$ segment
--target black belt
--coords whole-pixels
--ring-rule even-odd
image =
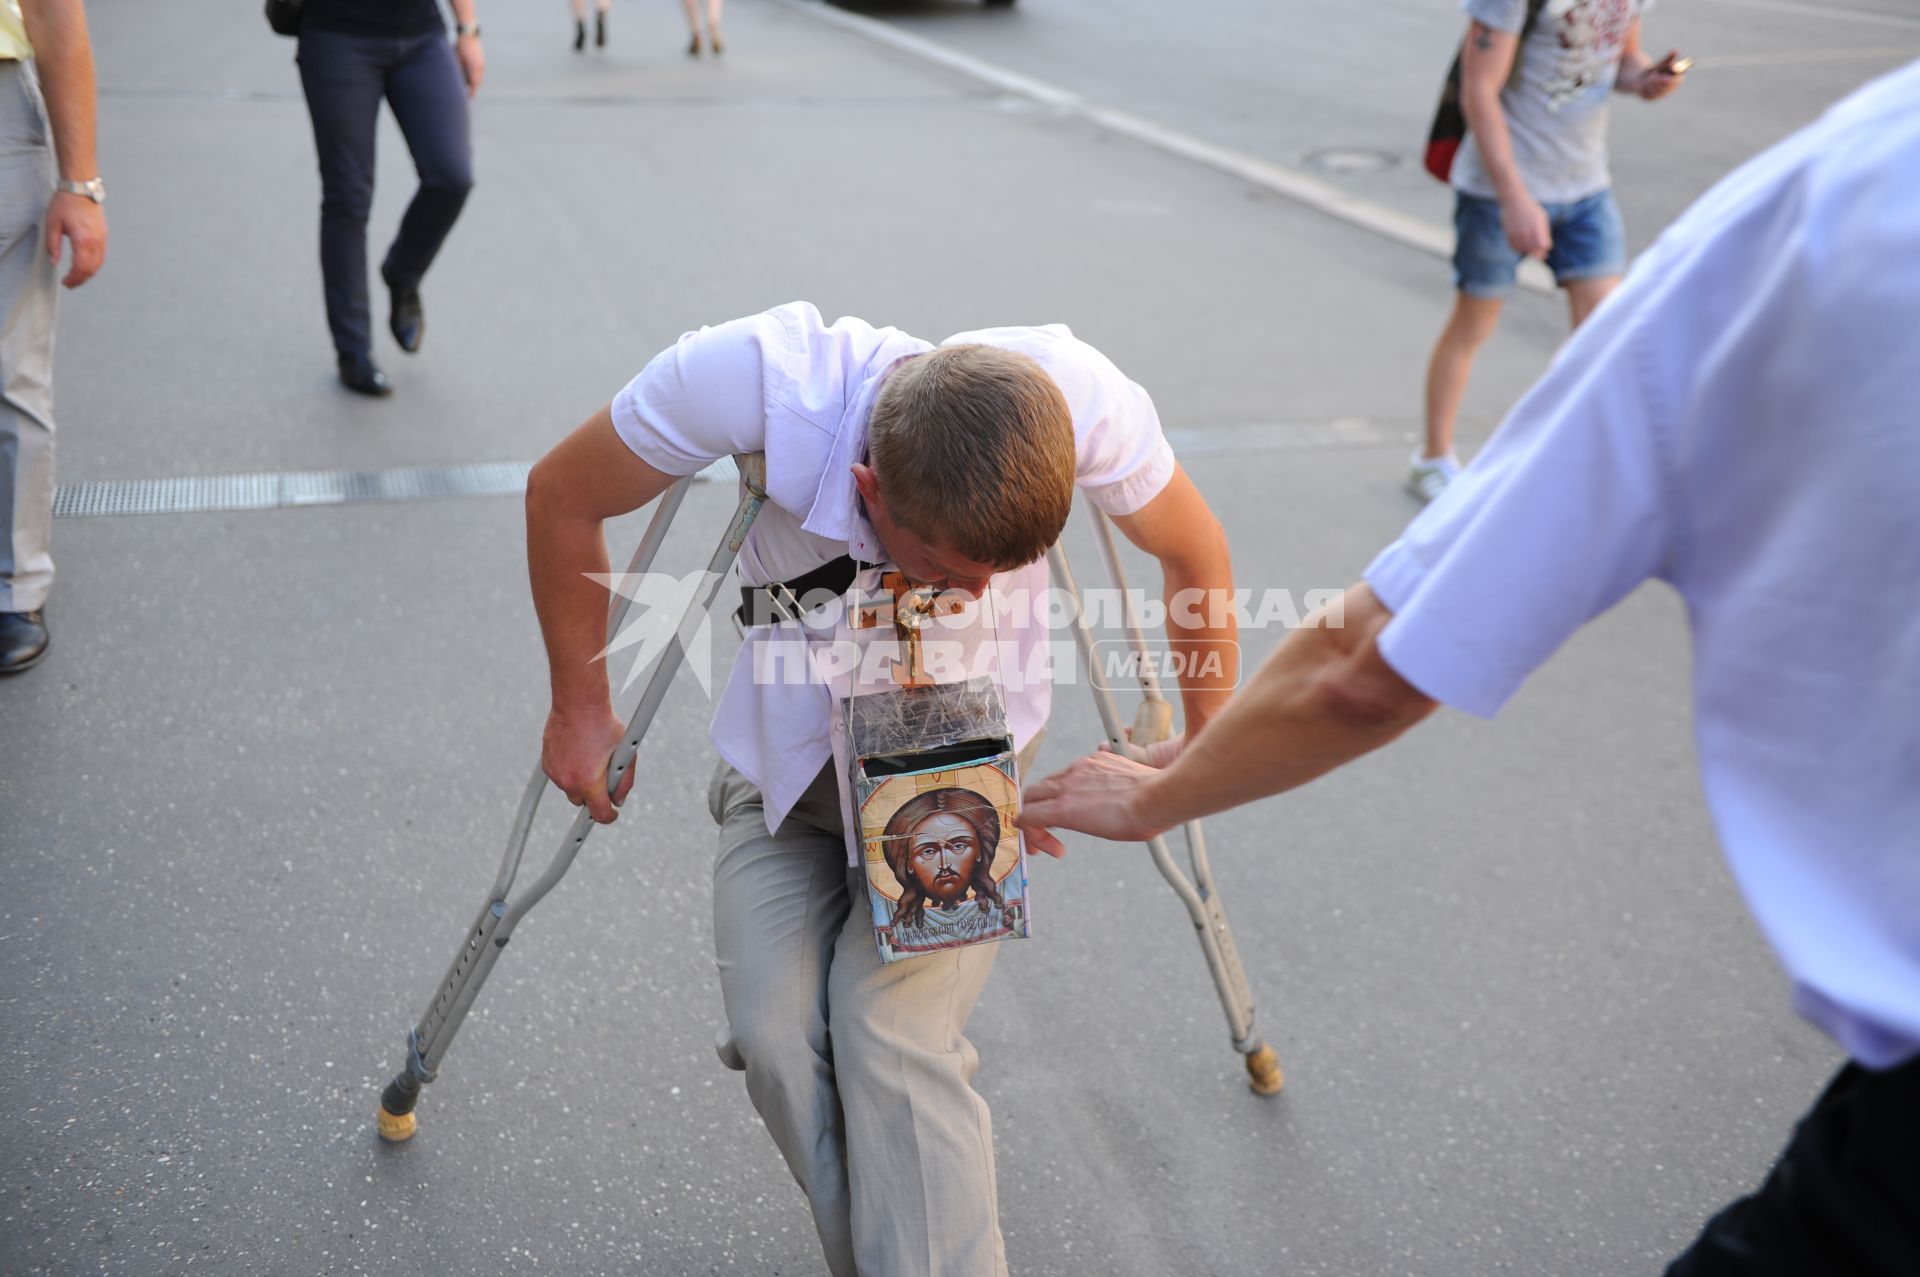
[[[826,601],[825,595],[837,597],[845,593],[862,568],[870,566],[847,555],[842,555],[790,580],[766,585],[742,586],[742,602],[734,617],[747,628],[793,619]]]

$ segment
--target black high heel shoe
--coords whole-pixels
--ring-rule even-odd
[[[583,51],[586,43],[586,25],[583,19],[576,22],[576,30],[573,46],[575,52]]]
[[[597,48],[605,47],[607,39],[607,10],[597,10],[595,20],[595,36],[594,43]]]

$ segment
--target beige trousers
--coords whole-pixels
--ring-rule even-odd
[[[57,294],[56,271],[43,246],[42,226],[55,175],[47,128],[32,65],[0,59],[0,612],[29,612],[43,607],[52,584],[51,525],[55,488],[53,404],[53,355]]]
[[[748,1093],[810,1203],[828,1267],[834,1277],[1005,1277],[1007,1267],[999,1220],[988,1105],[970,1086],[978,1056],[962,1032],[1001,946],[988,943],[884,965],[878,960],[862,882],[848,865],[838,789],[832,765],[823,770],[776,833],[768,835],[760,790],[722,762],[710,785],[710,808],[720,830],[714,897],[716,951],[727,1019],[720,1046],[723,1061],[745,1070]]]

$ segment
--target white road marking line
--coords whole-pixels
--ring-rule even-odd
[[[1920,30],[1920,18],[1916,18],[1875,11],[1849,9],[1821,4],[1799,3],[1794,0],[1716,0],[1722,4],[1742,8],[1767,10],[1826,21],[1849,22]]]
[[[1920,55],[1920,46],[1882,46],[1875,48],[1852,48],[1769,53],[1714,55],[1699,58],[1693,71],[1802,65],[1807,63],[1884,59],[1893,59],[1903,63]]]

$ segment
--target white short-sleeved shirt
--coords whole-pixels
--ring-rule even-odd
[[[612,401],[613,426],[638,457],[667,474],[692,474],[724,455],[765,451],[769,500],[742,550],[738,570],[749,585],[789,580],[842,555],[880,563],[889,557],[860,508],[850,466],[865,459],[867,421],[880,383],[900,361],[935,348],[929,342],[847,317],[827,326],[813,305],[798,302],[683,336],[649,363]],[[1176,466],[1149,395],[1063,325],[991,329],[957,334],[941,344],[982,343],[1033,357],[1058,385],[1073,415],[1079,488],[1106,514],[1123,515],[1138,511],[1166,486]],[[713,717],[710,736],[722,757],[763,790],[769,830],[777,826],[831,756],[831,695],[823,682],[755,679],[758,646],[775,640],[762,628],[743,644]],[[1050,688],[1044,677],[1022,679],[1008,687],[1006,710],[1018,746],[1045,726]],[[1021,672],[1045,668],[1047,632],[1031,616],[1004,631],[1002,664],[1012,658]],[[990,588],[1005,598],[1042,598],[1048,584],[1046,563],[995,575]]]
[[[1395,616],[1380,638],[1386,661],[1423,692],[1455,707],[1490,716],[1573,631],[1651,576],[1684,595],[1693,633],[1696,731],[1707,802],[1735,877],[1794,983],[1796,1007],[1868,1067],[1887,1067],[1920,1052],[1920,62],[1864,88],[1816,123],[1725,178],[1671,228],[1572,340],[1460,479],[1366,570],[1370,586]]]

